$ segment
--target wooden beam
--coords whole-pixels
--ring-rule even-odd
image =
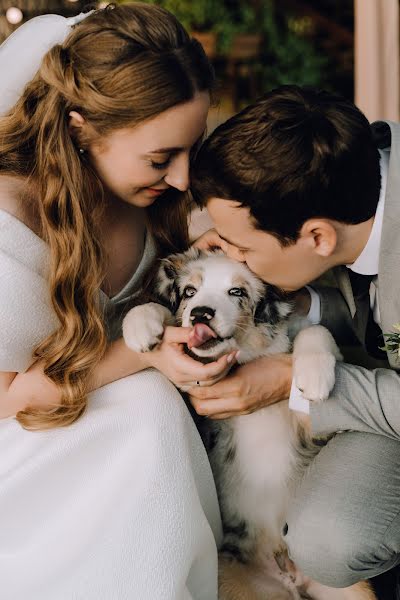
[[[346,28],[321,13],[311,6],[306,2],[299,0],[280,0],[280,6],[285,5],[289,10],[295,14],[309,15],[320,28],[330,33],[335,40],[341,44],[349,46],[353,46],[354,40],[354,34]]]

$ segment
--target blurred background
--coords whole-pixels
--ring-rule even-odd
[[[399,121],[399,0],[146,0],[170,10],[203,45],[216,70],[218,85],[216,106],[211,111],[208,126],[209,131],[265,92],[281,84],[292,83],[321,87],[338,92],[356,103],[371,121],[384,118]],[[109,2],[99,1],[89,4],[87,0],[0,0],[0,44],[23,23],[36,16],[49,13],[72,16],[90,8],[104,8]],[[395,600],[395,574],[390,573],[374,582],[381,600]],[[359,349],[343,350],[347,361],[372,367],[380,366]],[[207,216],[204,210],[202,215],[197,215],[197,235],[209,227]]]
[[[217,107],[211,113],[209,127],[211,129],[268,90],[282,83],[308,84],[334,90],[355,101],[371,121],[380,118],[399,119],[399,0],[146,0],[165,7],[176,15],[189,31],[201,41],[216,70],[219,83]],[[40,14],[53,13],[72,16],[89,7],[105,7],[109,2],[100,2],[88,4],[87,0],[0,0],[0,43],[24,22]]]

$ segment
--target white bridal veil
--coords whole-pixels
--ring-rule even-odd
[[[60,15],[50,14],[39,16],[28,21],[17,29],[0,47],[0,71],[1,75],[0,90],[0,115],[6,113],[16,102],[21,95],[27,83],[32,79],[39,68],[42,59],[46,52],[55,45],[63,42],[73,26],[81,21],[94,11],[90,11],[70,18],[66,18]]]

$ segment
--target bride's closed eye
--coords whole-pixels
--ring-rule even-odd
[[[166,160],[167,161],[162,162],[158,162],[152,161],[150,163],[152,167],[152,168],[160,170],[162,170],[168,167],[171,161],[171,157]]]

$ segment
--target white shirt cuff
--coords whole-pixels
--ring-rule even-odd
[[[306,285],[306,289],[309,291],[311,298],[311,302],[309,310],[307,317],[308,320],[311,324],[316,325],[320,323],[321,319],[321,302],[319,294],[310,286]]]
[[[289,399],[289,409],[301,412],[308,414],[310,413],[310,401],[303,397],[299,389],[297,388],[293,378]]]

